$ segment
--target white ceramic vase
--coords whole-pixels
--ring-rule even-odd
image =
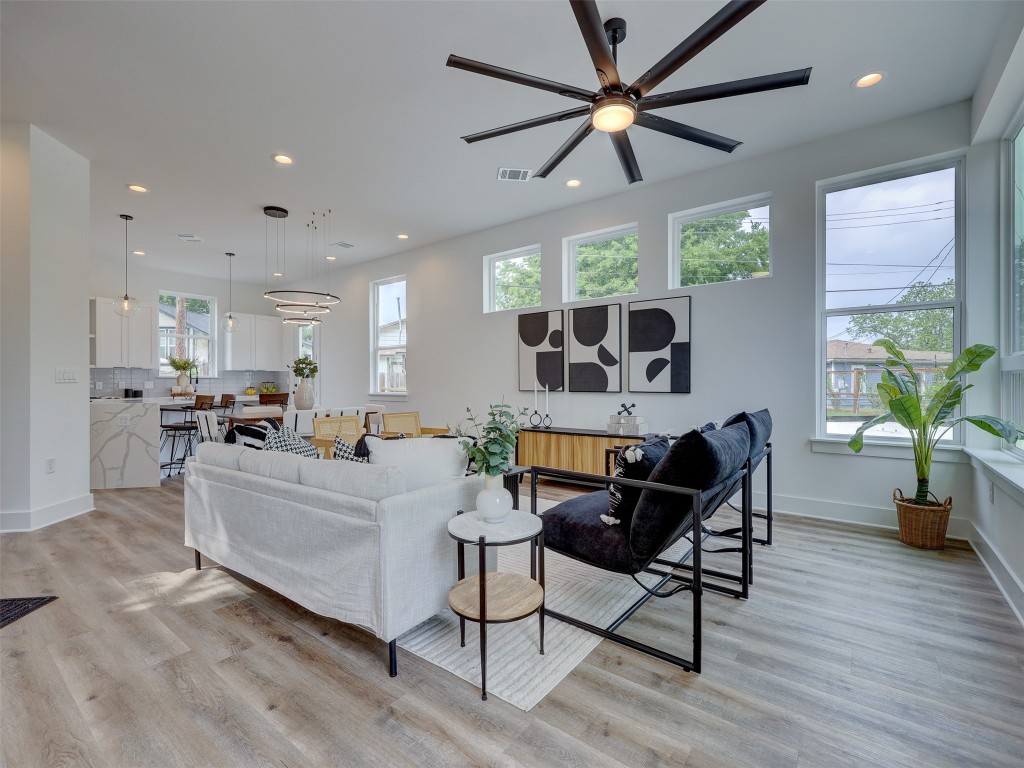
[[[490,475],[484,474],[484,489],[479,492],[476,498],[476,509],[482,520],[487,523],[499,523],[503,521],[511,510],[513,502],[511,494],[504,487],[504,475]]]
[[[299,410],[308,410],[312,408],[314,403],[314,391],[311,382],[311,378],[302,378],[297,387],[295,393],[295,408]]]
[[[184,392],[186,386],[190,383],[190,379],[187,373],[183,372],[178,372],[176,379],[176,383],[179,388],[179,392]]]

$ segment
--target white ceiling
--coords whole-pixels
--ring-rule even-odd
[[[352,242],[357,248],[336,251],[340,264],[370,259],[622,191],[627,185],[608,138],[595,132],[547,179],[524,184],[495,182],[497,166],[539,168],[579,122],[549,125],[467,146],[459,136],[579,105],[568,98],[444,67],[449,52],[593,90],[598,84],[568,2],[54,2],[33,0],[0,5],[0,107],[4,121],[31,122],[92,161],[92,248],[95,259],[123,259],[122,213],[134,214],[130,247],[147,251],[141,262],[156,268],[224,278],[224,251],[235,251],[235,279],[263,282],[266,204],[288,207],[289,258],[306,253],[305,222],[313,211],[333,210],[332,239]],[[653,182],[972,97],[1011,2],[798,2],[771,0],[658,87],[659,92],[811,66],[809,86],[661,110],[659,114],[745,142],[730,155],[637,127],[629,132],[645,182]],[[723,2],[608,1],[598,2],[602,17],[624,16],[630,28],[618,56],[623,80],[632,81],[720,8]],[[856,76],[875,68],[890,75],[881,86],[860,92],[848,87]],[[270,158],[277,151],[295,156],[295,166],[279,167]],[[182,245],[174,234],[198,233],[204,245]],[[127,191],[128,182],[149,186],[146,196]],[[571,176],[584,180],[576,191],[563,186]]]

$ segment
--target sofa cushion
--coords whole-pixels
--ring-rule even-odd
[[[197,445],[196,458],[199,462],[234,470],[239,470],[239,460],[241,455],[251,451],[251,449],[238,446],[227,445],[214,442],[204,442]]]
[[[370,451],[369,461],[370,465],[386,465],[399,467],[405,476],[407,490],[412,491],[450,479],[464,477],[467,464],[467,456],[459,441],[428,438],[408,438],[397,440],[386,440],[373,436],[367,436],[365,441]]]
[[[303,461],[299,466],[299,482],[306,486],[375,501],[405,493],[407,489],[404,473],[395,466],[372,466],[360,463],[341,461]]]
[[[613,476],[642,481],[646,481],[654,468],[661,460],[670,447],[668,437],[651,437],[642,443],[623,446],[615,457]],[[633,513],[640,496],[642,489],[613,483],[610,487],[608,517],[620,522],[608,524],[620,524],[628,531],[632,520]]]
[[[702,490],[702,506],[714,500],[719,504],[723,483],[731,485],[732,479],[743,467],[747,460],[750,448],[750,437],[745,422],[706,432],[691,431],[681,436],[674,442],[648,478],[650,482]],[[643,562],[655,557],[682,527],[688,527],[692,503],[688,496],[645,489],[641,494],[633,517],[630,538],[634,555]],[[715,510],[704,507],[704,517]]]
[[[272,451],[247,451],[239,456],[239,467],[241,471],[291,483],[299,483],[299,466],[304,463],[313,463],[303,457],[291,454]]]
[[[268,433],[264,445],[264,450],[268,451],[288,453],[314,459],[319,458],[319,453],[314,446],[302,438],[292,428],[284,426],[280,430]]]
[[[766,408],[753,413],[741,412],[731,416],[723,422],[723,426],[728,426],[742,422],[746,424],[750,434],[750,444],[749,457],[753,458],[761,453],[770,439],[773,425],[770,413]]]
[[[620,525],[608,526],[600,518],[609,508],[609,491],[597,491],[572,498],[542,513],[545,547],[579,560],[619,573],[636,573],[638,569],[630,552],[627,536],[628,528]]]

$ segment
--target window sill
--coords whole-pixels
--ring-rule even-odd
[[[973,467],[986,472],[992,481],[1020,504],[1024,505],[1024,462],[1007,451],[996,449],[983,449],[965,448],[964,452],[968,456]]]
[[[865,440],[863,448],[859,454],[855,454],[848,446],[848,439],[840,437],[819,438],[810,438],[811,450],[816,453],[826,453],[853,456],[865,456],[913,461],[913,453],[909,442],[901,441]],[[969,459],[965,454],[962,446],[954,444],[938,446],[933,455],[933,462],[942,463],[968,463]]]
[[[372,402],[376,400],[400,402],[400,401],[408,401],[408,393],[369,393],[367,396],[368,402]]]

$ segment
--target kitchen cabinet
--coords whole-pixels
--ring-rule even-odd
[[[283,339],[285,335],[280,317],[237,313],[233,313],[238,322],[238,328],[231,334],[223,334],[225,347],[224,370],[286,371],[286,363],[292,361],[285,357]]]
[[[255,370],[270,371],[281,371],[286,369],[282,358],[282,333],[283,325],[279,316],[268,316],[256,315],[254,329],[254,358]]]
[[[254,363],[254,314],[232,313],[236,319],[237,323],[236,329],[232,334],[224,333],[225,362],[224,366],[225,370],[247,371],[256,369]]]
[[[122,317],[114,311],[115,299],[93,297],[90,301],[90,365],[100,368],[157,368],[159,364],[156,351],[156,330],[157,326],[156,307],[151,304],[141,304],[137,314],[127,318]]]

